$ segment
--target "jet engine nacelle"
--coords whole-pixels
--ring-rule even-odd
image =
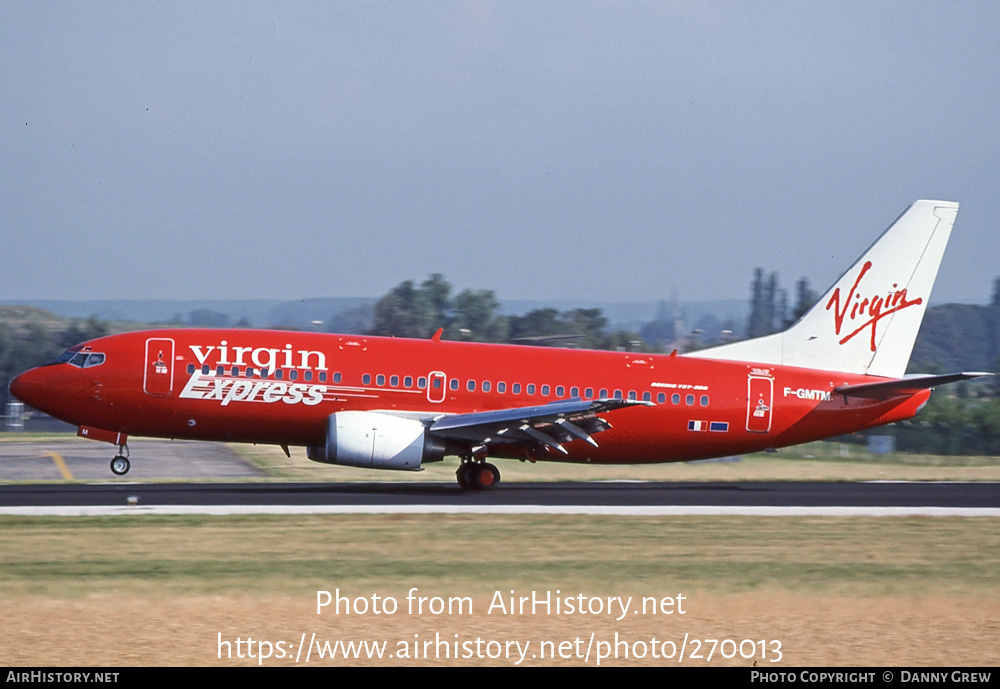
[[[427,433],[425,426],[418,420],[377,412],[345,411],[332,414],[328,417],[328,428],[325,447],[309,447],[307,453],[309,459],[319,462],[365,468],[407,470],[413,471],[420,470],[422,462],[442,461],[445,453],[444,443],[439,439]]]

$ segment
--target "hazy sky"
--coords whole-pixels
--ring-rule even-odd
[[[0,2],[0,298],[289,298],[380,295],[402,280],[442,272],[456,288],[492,288],[501,299],[658,300],[675,290],[686,300],[744,297],[755,266],[778,271],[787,288],[804,274],[822,291],[916,198],[952,199],[963,204],[933,300],[986,301],[1000,262],[1000,2],[445,2]]]

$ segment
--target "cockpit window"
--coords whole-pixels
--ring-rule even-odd
[[[84,365],[85,369],[86,368],[97,366],[104,363],[105,357],[104,353],[90,353]]]
[[[74,355],[78,353],[80,349],[72,349],[68,350],[58,357],[55,363],[65,363],[72,359]]]
[[[66,363],[81,368],[87,368],[97,366],[103,364],[105,360],[105,354],[101,353],[86,351],[82,351],[78,348],[74,348],[66,351],[57,359],[55,363]]]

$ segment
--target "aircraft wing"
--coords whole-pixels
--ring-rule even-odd
[[[441,416],[435,418],[427,428],[430,433],[453,442],[470,445],[473,453],[485,449],[488,444],[518,444],[549,447],[567,454],[561,443],[576,439],[583,440],[596,447],[597,443],[591,436],[612,427],[599,414],[627,407],[640,406],[652,406],[649,402],[619,399],[584,400],[576,398],[537,406]]]
[[[993,374],[981,372],[965,372],[941,375],[918,375],[892,380],[884,380],[879,382],[844,385],[835,387],[833,391],[836,394],[873,399],[886,399],[894,396],[905,395],[946,384]]]

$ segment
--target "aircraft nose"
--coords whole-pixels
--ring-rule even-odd
[[[100,386],[89,378],[81,379],[76,368],[57,365],[43,365],[24,372],[13,379],[8,386],[12,395],[31,407],[62,420],[79,425],[76,420],[79,414],[87,409],[87,402],[92,402],[99,397],[85,398],[85,391]]]
[[[47,386],[44,380],[44,374],[37,368],[33,368],[15,377],[8,386],[9,392],[16,398],[32,407],[40,408]]]

